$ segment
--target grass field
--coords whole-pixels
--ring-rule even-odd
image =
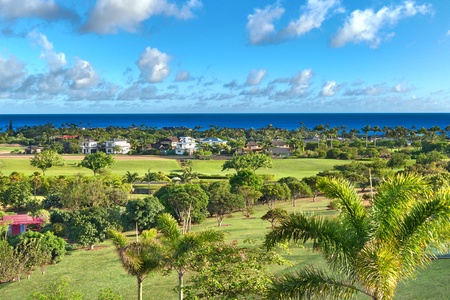
[[[317,172],[331,169],[336,165],[346,164],[350,163],[349,161],[326,159],[278,159],[273,161],[273,168],[261,169],[257,170],[256,174],[267,174],[274,175],[276,179],[288,176],[293,176],[299,178],[315,175]],[[141,159],[134,157],[128,160],[126,156],[117,159],[115,164],[109,169],[112,174],[123,175],[128,171],[135,172],[142,176],[150,169],[153,171],[162,171],[167,174],[174,172],[182,172],[181,167],[176,159]],[[15,171],[30,175],[40,169],[30,166],[30,157],[27,157],[18,155],[13,158],[9,157],[0,157],[0,170],[5,176]],[[77,166],[81,159],[77,156],[64,156],[65,166],[51,168],[46,171],[46,175],[69,175],[80,174],[93,175],[93,171]],[[208,175],[223,175],[236,173],[232,170],[222,171],[223,160],[193,160],[193,171]]]
[[[134,277],[128,276],[122,268],[112,245],[108,241],[97,246],[97,250],[93,251],[78,250],[70,252],[61,263],[47,267],[46,275],[42,276],[36,271],[29,280],[23,279],[19,282],[0,285],[0,299],[28,299],[34,291],[43,289],[46,285],[62,276],[69,278],[73,289],[80,291],[89,299],[95,299],[99,289],[110,288],[123,295],[123,299],[136,299],[136,282]],[[447,299],[450,292],[448,284],[450,279],[448,269],[450,265],[450,260],[436,260],[429,267],[419,273],[416,280],[410,280],[400,285],[395,299],[423,299],[436,300]],[[261,241],[270,228],[270,222],[259,219],[267,210],[266,206],[257,205],[255,210],[255,214],[249,219],[244,218],[241,213],[236,213],[231,217],[224,220],[224,226],[218,228],[215,219],[207,219],[203,224],[194,226],[194,230],[201,230],[207,228],[213,228],[224,232],[228,241],[237,240],[241,243],[246,239],[252,239]],[[177,299],[177,295],[174,290],[177,280],[176,275],[172,273],[166,276],[159,274],[150,275],[144,282],[143,296],[145,300]],[[272,271],[277,274],[294,271],[308,264],[323,265],[322,257],[307,246],[292,248],[289,253],[284,253],[285,257],[293,262],[292,266],[273,266]],[[298,206],[294,208],[290,202],[279,202],[276,206],[292,211],[307,211],[325,215],[335,214],[326,208],[328,201],[320,197],[318,202],[312,202],[308,199],[297,201]],[[356,299],[370,299],[362,295]]]

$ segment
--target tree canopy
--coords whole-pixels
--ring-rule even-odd
[[[115,162],[114,157],[103,152],[97,152],[95,153],[89,154],[85,156],[85,157],[81,162],[81,166],[89,169],[93,171],[95,176],[97,174],[99,170],[112,166]]]
[[[42,170],[44,177],[45,175],[45,171],[50,168],[54,166],[60,166],[64,164],[64,160],[63,160],[61,155],[56,151],[50,149],[46,149],[38,153],[36,153],[34,157],[30,161],[31,166],[37,167],[38,168]]]

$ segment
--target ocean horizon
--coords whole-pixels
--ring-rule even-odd
[[[69,125],[73,125],[83,128],[110,127],[108,126],[120,127],[143,126],[160,128],[167,127],[181,127],[207,129],[211,126],[233,128],[256,129],[271,126],[290,130],[305,126],[310,129],[320,124],[325,125],[360,129],[367,125],[380,127],[387,126],[391,127],[402,126],[409,128],[415,128],[439,126],[443,129],[450,125],[450,113],[168,113],[134,114],[127,113],[119,114],[106,114],[0,114],[0,129],[6,129],[11,121],[14,129],[26,126],[34,126],[48,124],[58,127]]]

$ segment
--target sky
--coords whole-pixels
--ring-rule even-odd
[[[39,113],[259,113],[402,112],[450,112],[450,1],[446,0],[228,0],[0,0],[0,114]]]

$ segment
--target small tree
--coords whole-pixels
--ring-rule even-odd
[[[122,234],[112,230],[113,241],[116,247],[119,257],[126,272],[131,275],[136,277],[137,283],[138,300],[142,300],[142,289],[143,283],[148,274],[161,268],[163,264],[163,252],[160,243],[155,239],[157,230],[154,229],[141,236],[139,240],[134,242],[129,243],[126,237]]]
[[[215,182],[206,187],[206,190],[209,196],[209,202],[207,208],[211,215],[215,215],[217,218],[219,227],[221,226],[225,215],[230,213],[235,210],[244,208],[245,205],[243,197],[237,194],[234,194],[230,192],[231,187],[229,183],[225,181],[221,181],[219,182]]]
[[[138,230],[141,232],[146,229],[150,229],[156,225],[157,216],[164,210],[164,207],[159,201],[156,197],[151,196],[143,199],[134,200],[129,202],[126,206],[124,217],[125,225],[130,229],[136,225]]]
[[[115,162],[114,157],[103,152],[97,152],[95,153],[86,155],[84,159],[82,160],[81,165],[81,166],[89,169],[93,171],[95,176],[99,171],[99,170],[112,166]]]
[[[38,168],[42,170],[44,177],[45,175],[45,171],[50,168],[54,166],[60,166],[64,165],[64,161],[61,156],[57,151],[49,149],[47,149],[40,152],[41,153],[36,153],[34,157],[30,161],[31,166],[37,167]]]
[[[273,208],[275,209],[271,209],[265,214],[261,217],[262,220],[266,220],[270,222],[271,224],[271,228],[274,229],[276,224],[276,223],[280,222],[288,216],[288,212],[284,209],[280,208]]]

